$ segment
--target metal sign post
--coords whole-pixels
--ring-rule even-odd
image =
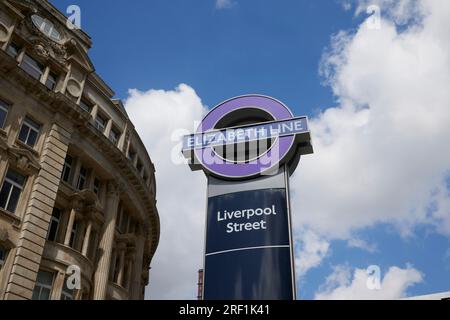
[[[203,170],[208,178],[208,199],[207,204],[203,291],[205,300],[237,299],[244,300],[291,300],[296,298],[293,247],[289,191],[289,177],[294,171],[302,154],[312,153],[307,117],[294,118],[288,108],[280,102],[270,97],[253,95],[234,98],[219,105],[206,116],[195,134],[184,137],[182,153],[189,159],[192,170]]]

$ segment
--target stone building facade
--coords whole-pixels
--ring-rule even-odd
[[[156,202],[155,169],[121,102],[113,99],[114,93],[96,73],[87,53],[93,43],[86,33],[67,24],[65,16],[46,0],[0,0],[0,299],[143,299],[145,286],[149,283],[149,267],[159,241],[159,220]]]

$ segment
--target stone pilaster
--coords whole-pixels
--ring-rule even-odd
[[[124,276],[125,260],[126,250],[126,246],[124,243],[120,243],[118,247],[119,255],[119,270],[117,284],[120,284],[118,285],[123,286],[124,282]]]
[[[4,298],[7,299],[31,299],[37,276],[45,243],[49,225],[60,181],[61,174],[70,139],[71,134],[58,124],[54,123],[46,139],[40,161],[41,169],[35,178],[32,190],[21,228],[20,237],[15,255]]]
[[[90,220],[88,220],[85,234],[83,242],[82,253],[85,257],[87,257],[88,253],[90,238],[92,227],[92,221]]]
[[[119,186],[113,182],[109,182],[107,188],[107,196],[105,210],[105,222],[101,234],[100,246],[101,255],[99,259],[94,279],[94,292],[93,296],[94,300],[104,300],[106,297],[111,260],[112,251],[114,239],[114,235],[116,222],[119,203]]]
[[[129,296],[131,300],[138,300],[142,299],[141,295],[142,281],[142,271],[144,250],[145,238],[144,233],[141,226],[137,225],[136,230],[137,237],[136,241],[135,260],[133,264],[133,268],[131,281],[130,285]]]

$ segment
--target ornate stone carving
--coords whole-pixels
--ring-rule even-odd
[[[4,24],[0,23],[0,42],[6,42],[6,41],[8,38],[9,33],[8,29]]]
[[[8,148],[9,158],[14,162],[18,169],[26,173],[30,174],[34,174],[38,172],[40,168],[40,165],[37,157],[32,153],[28,150],[23,148],[19,144],[19,147],[14,147]]]
[[[4,228],[0,228],[0,243],[7,250],[12,248],[15,247],[10,238],[10,235],[8,234],[8,230]]]
[[[32,44],[34,52],[38,55],[45,59],[51,57],[55,59],[60,63],[67,66],[67,49],[65,44],[56,42],[44,36],[31,21],[31,19],[29,16],[19,22],[18,29]]]
[[[39,43],[34,44],[34,50],[38,56],[42,57],[40,58],[48,59],[50,55],[49,51],[48,51],[44,45],[44,44],[37,42]]]
[[[67,92],[73,97],[78,98],[81,94],[81,86],[77,81],[73,79],[69,79],[67,85]]]

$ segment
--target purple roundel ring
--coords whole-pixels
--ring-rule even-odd
[[[261,160],[262,154],[260,157],[248,162],[242,163],[235,163],[222,158],[218,156],[212,147],[207,147],[203,149],[198,149],[194,151],[196,157],[205,170],[213,174],[230,179],[248,178],[259,175],[276,167],[287,156],[294,144],[295,136],[284,136],[277,138],[273,145],[264,156],[267,159],[277,159],[268,164]],[[201,133],[214,130],[217,123],[227,115],[239,109],[259,109],[271,115],[275,121],[291,119],[294,117],[290,110],[282,103],[274,98],[258,95],[250,95],[233,98],[220,104],[209,112],[198,127],[197,133]]]

